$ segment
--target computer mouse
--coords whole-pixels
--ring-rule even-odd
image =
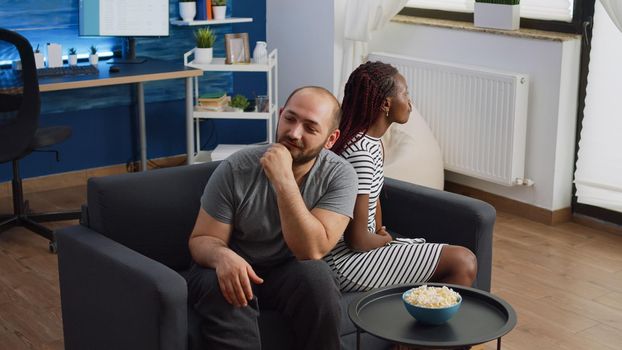
[[[120,68],[117,66],[110,66],[109,71],[111,73],[115,73],[120,72]]]

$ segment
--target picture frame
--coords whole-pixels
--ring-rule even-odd
[[[249,46],[248,33],[230,33],[225,35],[225,45],[226,55],[225,64],[250,64],[251,60],[250,50]]]

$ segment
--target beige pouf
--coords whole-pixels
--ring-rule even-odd
[[[408,123],[401,125],[394,122],[382,138],[385,150],[384,171],[385,176],[425,186],[442,190],[444,185],[444,176],[442,154],[440,147],[427,124],[418,111],[413,107]]]

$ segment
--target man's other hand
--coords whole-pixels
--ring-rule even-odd
[[[215,268],[222,294],[229,303],[237,307],[248,306],[248,301],[253,298],[253,291],[250,283],[260,284],[264,282],[254,271],[250,265],[241,257],[234,252],[229,250],[220,259]]]

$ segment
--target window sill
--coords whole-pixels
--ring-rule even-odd
[[[472,22],[468,22],[419,17],[402,15],[398,15],[392,18],[392,22],[408,24],[422,25],[443,28],[471,31],[485,33],[510,36],[520,38],[536,39],[554,41],[564,41],[579,39],[581,35],[556,32],[552,32],[532,29],[527,29],[521,28],[514,31],[475,27]]]

